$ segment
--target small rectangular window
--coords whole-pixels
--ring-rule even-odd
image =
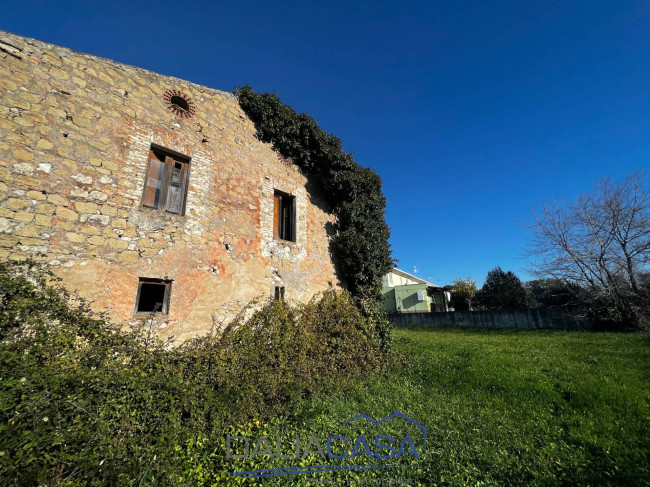
[[[171,281],[158,279],[140,278],[138,286],[138,290],[136,300],[135,313],[153,313],[168,314],[171,285]]]
[[[274,299],[283,301],[284,299],[285,287],[283,286],[275,286],[274,293]]]
[[[189,158],[160,149],[152,147],[150,151],[142,201],[142,206],[181,215],[185,213],[185,205],[187,193],[189,170]]]
[[[295,197],[276,191],[274,194],[274,237],[278,239],[295,242],[296,238],[295,228],[296,226],[295,203]]]

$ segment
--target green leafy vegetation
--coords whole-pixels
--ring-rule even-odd
[[[390,232],[385,220],[385,198],[381,190],[382,180],[373,170],[359,165],[350,154],[343,151],[340,139],[322,130],[314,119],[303,113],[299,114],[291,107],[282,103],[276,94],[256,93],[248,85],[235,91],[241,107],[256,125],[258,139],[269,143],[285,157],[291,159],[312,182],[326,194],[333,214],[337,217],[336,232],[331,241],[331,248],[338,261],[338,268],[351,293],[358,298],[377,297],[381,286],[381,279],[393,266],[388,240]]]
[[[201,438],[210,438],[213,442],[272,417],[285,415],[315,394],[324,394],[339,381],[366,372],[377,372],[385,361],[380,339],[384,334],[360,312],[348,293],[327,292],[304,306],[292,307],[281,301],[270,301],[246,321],[238,320],[219,337],[211,336],[191,341],[171,350],[155,337],[148,322],[126,332],[91,314],[87,303],[75,301],[62,287],[47,284],[54,277],[31,262],[17,264],[0,264],[0,438],[0,485],[185,485],[208,468],[221,474],[220,461],[186,454],[203,444]]]
[[[468,276],[464,279],[460,278],[455,279],[452,286],[448,286],[447,290],[451,291],[453,306],[456,311],[464,311],[472,309],[472,302],[478,293],[476,283],[472,278]]]
[[[225,458],[226,435],[291,439],[296,435],[323,438],[339,432],[342,422],[363,412],[378,419],[398,410],[427,426],[428,454],[410,468],[397,471],[340,472],[273,479],[275,485],[308,485],[323,478],[342,485],[375,485],[403,480],[406,485],[647,485],[650,477],[650,343],[644,335],[547,331],[435,329],[394,330],[393,355],[390,361],[376,338],[383,336],[345,293],[329,293],[296,309],[275,301],[225,331],[222,337],[206,337],[169,350],[149,333],[148,322],[128,333],[89,315],[86,303],[68,306],[69,296],[24,264],[0,269],[0,484],[9,486],[50,485],[260,485],[268,481],[231,477],[227,472],[323,463],[312,455],[295,461],[272,459],[264,455],[245,460]]]

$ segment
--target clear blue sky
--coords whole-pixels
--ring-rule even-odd
[[[498,265],[529,279],[522,253],[529,231],[520,224],[530,222],[530,210],[554,198],[570,200],[593,187],[595,181],[607,175],[617,180],[633,170],[650,167],[650,3],[646,1],[392,1],[353,2],[215,1],[138,1],[84,2],[26,0],[0,3],[0,29],[35,38],[228,91],[249,82],[256,91],[276,91],[285,103],[316,118],[325,130],[339,136],[360,163],[376,170],[383,177],[393,252],[401,267],[441,285],[468,274],[481,283],[488,270]]]

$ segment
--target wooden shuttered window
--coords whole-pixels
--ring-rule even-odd
[[[185,211],[189,172],[189,160],[182,160],[176,156],[166,154],[159,150],[152,149],[149,154],[149,159],[142,202],[142,206],[182,215]]]
[[[172,213],[180,214],[184,214],[184,207],[187,184],[187,176],[188,164],[177,161],[167,156],[166,161],[167,172],[168,178],[165,205],[165,210]]]
[[[275,191],[274,198],[274,238],[294,242],[296,241],[296,220],[295,197],[281,193]]]
[[[274,238],[279,239],[281,238],[280,233],[281,223],[281,219],[282,197],[278,194],[274,194],[274,213],[273,226]]]
[[[295,198],[291,197],[288,211],[289,225],[289,229],[287,235],[289,241],[296,242],[296,209]]]
[[[144,191],[143,202],[143,206],[158,208],[160,200],[164,170],[164,161],[162,161],[155,155],[153,151],[150,151],[148,168]]]

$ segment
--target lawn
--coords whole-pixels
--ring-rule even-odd
[[[399,330],[395,332],[395,347],[401,358],[394,370],[385,374],[341,384],[335,394],[309,401],[297,415],[263,427],[259,432],[272,436],[294,434],[297,427],[305,436],[328,437],[345,420],[362,412],[379,419],[398,410],[427,427],[428,452],[413,468],[357,474],[319,474],[267,480],[290,484],[317,485],[339,484],[430,485],[650,485],[650,341],[642,335],[552,331],[470,330],[447,328]],[[291,465],[288,461],[266,463],[259,461],[245,466],[232,464],[237,470]]]

